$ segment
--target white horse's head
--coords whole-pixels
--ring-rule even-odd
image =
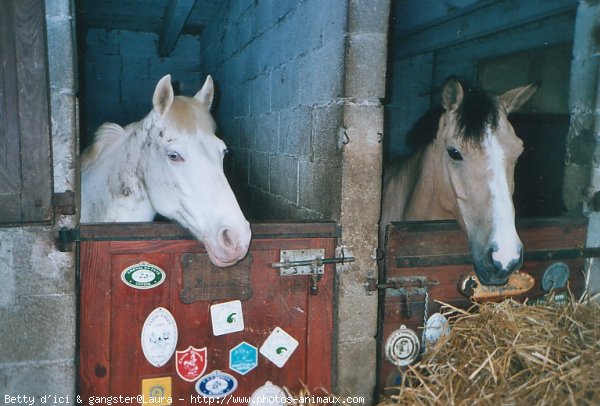
[[[523,258],[523,247],[515,227],[515,214],[512,198],[514,190],[514,171],[516,162],[523,150],[523,143],[516,135],[507,117],[510,112],[519,109],[536,91],[538,85],[531,85],[511,90],[496,98],[482,91],[465,92],[459,82],[453,79],[444,84],[442,103],[446,112],[441,116],[436,143],[444,170],[445,183],[451,190],[447,191],[449,209],[467,233],[477,275],[484,285],[502,285],[506,283],[510,273],[520,268]]]
[[[214,92],[212,77],[208,76],[202,88],[193,98],[174,95],[169,74],[158,82],[153,97],[153,108],[147,140],[143,143],[138,175],[144,182],[151,205],[160,214],[176,221],[191,231],[196,238],[203,242],[213,263],[222,267],[233,265],[246,255],[251,237],[250,225],[242,213],[223,171],[223,159],[227,151],[226,144],[215,135],[215,123],[209,111],[212,103]]]

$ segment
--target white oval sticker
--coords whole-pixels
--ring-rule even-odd
[[[168,310],[159,306],[149,314],[144,323],[141,335],[141,343],[144,354],[149,363],[156,367],[164,366],[172,356],[176,348],[178,336],[177,326],[174,318]]]

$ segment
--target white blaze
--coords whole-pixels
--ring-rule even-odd
[[[520,251],[521,243],[517,234],[515,226],[514,213],[514,208],[506,174],[505,163],[505,153],[498,141],[488,127],[484,141],[484,147],[489,159],[489,170],[491,175],[489,179],[489,186],[491,194],[491,200],[493,224],[492,228],[491,243],[497,245],[497,250],[492,252],[492,258],[501,264],[503,269],[507,269],[508,265],[514,260],[518,260],[520,256]]]

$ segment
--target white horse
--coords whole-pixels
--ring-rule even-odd
[[[82,154],[82,199],[81,222],[149,222],[158,213],[181,224],[203,243],[213,263],[221,268],[232,265],[246,256],[251,236],[249,224],[242,213],[223,171],[223,159],[227,151],[224,142],[215,136],[215,123],[209,111],[213,99],[214,91],[212,78],[208,76],[202,88],[193,98],[174,96],[170,75],[166,75],[158,82],[153,95],[153,109],[145,118],[124,128],[114,123],[106,123],[97,130],[94,144]]]

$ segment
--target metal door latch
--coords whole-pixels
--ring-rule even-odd
[[[413,311],[413,296],[424,295],[427,297],[430,288],[439,285],[439,281],[429,279],[425,276],[409,276],[407,277],[389,278],[383,283],[377,283],[376,278],[367,278],[365,285],[367,292],[373,292],[379,290],[386,290],[386,296],[405,297],[406,313],[406,318],[411,318]]]
[[[280,270],[280,276],[306,275],[311,276],[311,284],[310,288],[311,294],[315,295],[319,292],[317,284],[323,275],[326,264],[342,264],[355,261],[355,257],[324,258],[325,254],[324,249],[304,249],[302,250],[280,250],[280,262],[272,263],[272,267],[276,268]]]

